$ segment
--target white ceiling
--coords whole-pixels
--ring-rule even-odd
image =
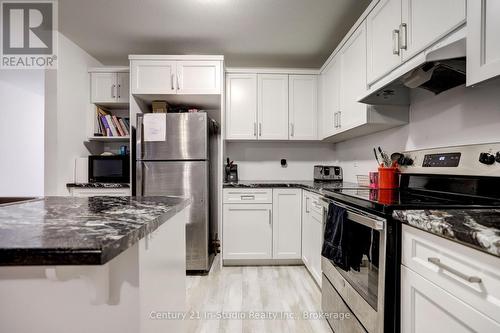
[[[225,54],[227,66],[298,67],[320,67],[326,59],[367,6],[371,0],[83,0],[59,0],[59,23],[60,31],[89,53],[107,65],[128,64],[127,54]]]

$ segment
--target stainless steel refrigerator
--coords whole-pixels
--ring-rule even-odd
[[[212,193],[216,190],[215,181],[216,177],[215,158],[211,152],[215,149],[217,140],[215,136],[218,130],[217,123],[208,117],[207,113],[178,113],[166,114],[166,135],[164,141],[155,141],[151,142],[144,139],[144,114],[137,114],[136,156],[136,177],[135,190],[137,196],[175,196],[190,197],[192,201],[188,213],[188,221],[186,227],[186,263],[188,271],[208,271],[212,263],[217,241],[217,222],[210,218],[211,209],[217,210],[213,202],[217,196]]]

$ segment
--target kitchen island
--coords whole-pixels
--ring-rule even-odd
[[[189,199],[170,197],[48,197],[16,204],[0,206],[0,331],[13,333],[20,332],[127,332],[134,333],[182,331],[182,320],[174,320],[185,310],[185,238],[186,208],[190,203]]]

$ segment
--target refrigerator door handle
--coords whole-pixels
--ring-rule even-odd
[[[137,116],[136,133],[136,159],[141,161],[142,157],[142,129],[143,119],[143,115],[139,115]]]
[[[143,196],[143,164],[141,161],[137,161],[136,164],[136,196],[141,197],[139,196]]]

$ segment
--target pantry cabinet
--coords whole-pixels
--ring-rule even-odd
[[[498,76],[500,76],[500,45],[499,41],[500,31],[500,1],[496,0],[467,0],[467,87]]]
[[[290,124],[289,133],[289,140],[318,140],[317,129],[318,117],[317,108],[318,100],[317,75],[289,75],[289,120]]]
[[[208,61],[200,60],[169,60],[131,59],[131,90],[133,94],[197,94],[201,95],[206,94],[221,94],[221,61],[213,60]]]
[[[288,140],[288,75],[274,74],[258,74],[258,93],[257,97],[258,107],[258,138],[261,140]]]
[[[226,74],[226,139],[231,140],[257,140],[257,74]]]
[[[91,102],[97,104],[129,103],[129,72],[90,72],[91,82]]]
[[[298,189],[273,189],[273,259],[301,259],[301,214],[302,190]]]
[[[435,42],[444,37],[458,27],[465,23],[466,17],[466,0],[402,0],[402,22],[399,27],[400,41],[400,47],[402,54],[402,58],[403,62],[416,55]]]

